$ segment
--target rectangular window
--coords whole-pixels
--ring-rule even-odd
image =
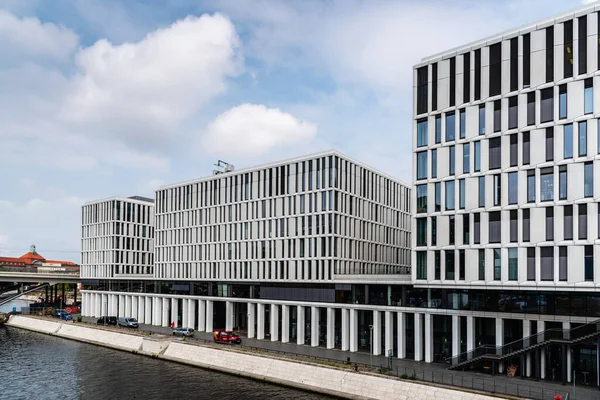
[[[463,214],[463,244],[468,245],[470,244],[470,214],[466,213],[468,214]]]
[[[559,199],[562,200],[566,200],[567,198],[567,165],[563,165],[559,167]]]
[[[509,107],[508,112],[508,128],[511,129],[516,129],[518,126],[518,96],[514,96],[510,98],[509,97],[508,102]]]
[[[563,230],[564,240],[573,240],[573,205],[567,205],[563,207]]]
[[[489,243],[501,243],[501,214],[500,210],[495,212],[491,212],[488,214],[489,218]]]
[[[479,250],[478,251],[478,279],[482,281],[485,281],[485,250],[481,249]]]
[[[536,201],[535,182],[535,169],[532,169],[527,171],[527,203],[531,203]]]
[[[441,119],[441,115],[437,115],[436,117],[435,115],[435,143],[437,144],[441,143],[441,125],[442,121]]]
[[[437,96],[438,92],[437,88],[438,82],[438,64],[433,62],[432,67],[432,111],[436,111],[437,109]]]
[[[578,18],[578,66],[579,74],[585,74],[587,71],[587,15]]]
[[[510,166],[513,167],[518,165],[518,137],[516,133],[511,135],[510,136]]]
[[[470,171],[470,143],[467,143],[463,144],[463,173],[469,173]]]
[[[586,245],[584,252],[584,276],[586,281],[594,281],[594,267],[593,246],[591,245]]]
[[[508,251],[508,280],[514,281],[518,280],[518,249],[516,248],[509,248]]]
[[[493,175],[493,205],[498,207],[501,203],[501,196],[502,192],[501,187],[501,174],[495,174],[497,175]]]
[[[554,256],[553,258],[554,247],[541,247],[540,250],[541,259],[540,266],[540,277],[542,281],[554,281]]]
[[[480,244],[480,213],[475,213],[474,216],[474,244]]]
[[[417,121],[417,147],[427,146],[428,142],[428,126],[427,119],[422,119]]]
[[[474,85],[475,83],[474,92],[474,100],[480,100],[481,96],[481,49],[474,50],[475,62],[474,69]]]
[[[432,170],[431,175],[432,178],[437,178],[437,149],[433,149],[431,152],[431,166]]]
[[[584,81],[584,112],[585,114],[589,114],[593,113],[593,78],[589,78]]]
[[[508,204],[517,204],[518,202],[518,172],[510,172],[512,173],[508,173]]]
[[[528,126],[535,125],[536,121],[535,97],[536,92],[531,92],[527,93],[527,124]]]
[[[510,221],[509,228],[510,238],[510,242],[518,242],[518,210],[511,210],[510,213]]]
[[[449,164],[449,173],[450,175],[454,175],[455,173],[455,146],[450,146],[449,149],[449,158],[448,156]]]
[[[455,269],[454,250],[446,250],[445,253],[445,279],[448,280],[454,280],[455,278]]]
[[[522,211],[523,225],[522,227],[523,231],[523,242],[529,242],[530,240],[530,209],[523,209]]]
[[[480,135],[484,135],[485,133],[485,104],[481,104],[479,107],[479,133]]]
[[[546,76],[546,83],[553,82],[554,78],[554,28],[555,27],[551,26],[546,29],[546,70],[545,68]]]
[[[553,115],[554,110],[553,101],[553,87],[541,90],[541,123],[553,121],[554,120]],[[565,114],[566,112],[566,102],[565,104]],[[565,100],[566,98],[566,92],[565,94]]]
[[[480,176],[478,179],[478,197],[479,201],[478,203],[479,207],[485,207],[485,176]]]
[[[452,111],[452,113],[447,113],[446,116],[446,141],[451,141],[455,140],[455,130],[456,124],[455,119],[455,115]]]
[[[568,279],[568,274],[567,270],[568,266],[567,252],[567,248],[566,246],[563,246],[559,247],[559,280],[562,281],[567,281]]]
[[[501,280],[501,249],[493,249],[494,259],[494,280]]]
[[[514,91],[518,90],[518,37],[510,39],[510,91]]]
[[[490,46],[489,49],[490,64],[489,71],[489,96],[493,96],[501,94],[501,68],[502,62],[501,47],[502,43],[497,43]]]
[[[554,239],[554,212],[553,214],[554,208],[552,207],[546,207],[545,212],[545,226],[546,230],[545,233],[546,241],[553,241]]]
[[[431,232],[431,236],[432,246],[436,246],[437,244],[437,217],[431,217],[431,225],[432,229]]]
[[[461,250],[463,249],[459,250],[459,280],[465,280],[465,250]]]
[[[583,240],[587,239],[588,235],[587,234],[587,219],[588,221],[587,214],[587,204],[579,204],[578,209],[578,238],[579,240]]]
[[[587,121],[581,121],[583,122],[579,122],[578,127],[579,138],[578,145],[578,154],[581,158],[581,156],[586,156],[587,154]]]
[[[531,54],[530,39],[530,34],[528,33],[523,36],[523,87],[527,89],[530,85],[530,59]]]
[[[459,182],[459,208],[461,209],[465,209],[465,179],[460,179]]]
[[[417,199],[417,213],[426,213],[427,211],[427,187],[426,183],[421,185],[416,185]]]
[[[530,132],[523,132],[522,136],[523,142],[523,152],[522,150],[523,165],[529,165],[530,163]]]
[[[565,159],[574,157],[573,156],[573,125],[571,124],[567,124],[569,125],[564,125],[563,132],[563,148],[564,152],[563,156]]]
[[[547,167],[549,168],[544,168],[540,170],[540,181],[541,197],[541,201],[554,201],[554,184],[553,171],[553,167]]]
[[[417,180],[423,179],[427,179],[427,151],[423,151],[421,152],[417,152]]]
[[[464,53],[463,56],[463,102],[466,103],[470,101],[470,53]]]
[[[416,237],[417,246],[427,246],[427,218],[418,218],[416,219],[417,225],[417,239]]]
[[[559,119],[566,119],[567,117],[567,85],[565,84],[559,86]],[[546,122],[543,116],[542,118],[542,122]],[[542,107],[544,106],[544,102],[542,100]],[[544,89],[544,91],[548,91],[548,89]]]
[[[466,136],[466,113],[465,109],[461,109],[459,115],[459,135],[460,139],[464,139]]]
[[[435,212],[440,212],[441,210],[441,184],[442,183],[438,182],[436,183],[435,184]]]
[[[493,131],[496,132],[500,132],[501,130],[501,100],[496,100],[498,101],[494,101],[493,105],[494,109],[493,116]]]
[[[417,69],[417,114],[427,113],[428,101],[428,73],[427,66],[425,66]]]
[[[535,247],[531,247],[527,248],[527,280],[530,281],[535,281],[536,277],[535,270]]]
[[[448,210],[454,210],[455,208],[455,181],[446,181],[445,184],[445,192],[446,198],[445,200],[446,204],[445,209]]]
[[[481,142],[480,141],[476,141],[475,143],[474,141],[474,171],[479,173],[480,169],[480,158],[481,160],[480,153],[480,146]]]
[[[584,197],[593,197],[594,188],[593,185],[593,162],[586,162],[584,165]]]
[[[501,140],[500,136],[489,140],[489,170],[497,169],[501,169]]]
[[[434,252],[434,268],[435,280],[441,280],[441,252],[438,250]]]
[[[449,243],[450,245],[454,245],[455,243],[455,216],[453,215],[451,215],[447,218],[449,218]]]
[[[573,20],[564,22],[563,24],[564,54],[563,58],[564,62],[563,64],[564,78],[569,78],[573,76]]]
[[[427,279],[427,252],[425,251],[418,251],[416,252],[417,260],[417,279]]]
[[[456,59],[457,58],[453,57],[449,59],[450,73],[450,87],[449,94],[450,96],[449,101],[449,106],[455,106],[456,92]]]

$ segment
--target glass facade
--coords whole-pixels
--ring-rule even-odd
[[[455,181],[446,181],[445,184],[445,195],[446,193],[445,200],[446,203],[445,208],[447,210],[454,210],[455,208]]]
[[[428,142],[428,126],[427,119],[424,119],[417,122],[417,147],[427,146]]]
[[[454,141],[455,139],[455,131],[456,127],[455,114],[453,113],[449,113],[447,114],[446,115],[446,141]]]
[[[564,126],[563,149],[563,157],[566,158],[572,158],[573,156],[573,125],[569,124]]]
[[[417,179],[427,179],[427,151],[425,151],[417,153]]]

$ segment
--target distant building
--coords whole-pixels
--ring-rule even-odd
[[[41,266],[46,267],[77,266],[77,264],[71,261],[49,260],[45,259],[44,257],[37,253],[35,244],[30,247],[30,251],[18,258],[10,257],[0,257],[0,266],[17,266],[22,267]]]

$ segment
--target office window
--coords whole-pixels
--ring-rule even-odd
[[[497,169],[501,169],[501,140],[500,136],[489,140],[489,170]]]
[[[485,133],[485,104],[481,104],[479,107],[479,133],[480,135],[484,135]]]
[[[432,246],[436,246],[437,244],[437,217],[433,216],[435,217],[431,217],[431,238]]]
[[[438,80],[438,65],[439,64],[436,63],[432,64],[432,111],[436,111],[437,109],[437,96],[438,92],[437,88]]]
[[[528,33],[523,36],[523,87],[527,89],[530,85],[530,58],[531,54],[530,39],[530,34]]]
[[[475,60],[474,63],[474,85],[475,83],[474,92],[474,100],[480,100],[481,96],[481,48],[474,51]]]
[[[587,239],[588,235],[587,234],[587,219],[588,221],[587,214],[587,204],[579,204],[578,207],[578,238],[579,240],[583,240]]]
[[[535,125],[536,118],[535,101],[535,92],[531,92],[527,93],[527,124],[528,126]]]
[[[573,205],[565,205],[563,208],[563,232],[564,240],[573,240]]]
[[[454,175],[455,173],[455,146],[450,146],[449,149],[449,173],[450,175]]]
[[[579,74],[585,74],[587,71],[587,15],[578,18],[578,66]]]
[[[417,225],[417,246],[427,246],[427,218],[418,218],[416,219]]]
[[[435,192],[435,212],[440,212],[441,210],[441,184],[442,183],[438,182],[434,184]]]
[[[479,207],[485,207],[485,176],[482,176],[478,177],[478,197],[479,201],[478,203]]]
[[[417,122],[417,147],[427,146],[428,142],[428,138],[427,119],[422,119],[418,121]]]
[[[518,127],[518,96],[514,96],[510,98],[509,97],[508,102],[509,109],[508,112],[508,128],[510,129],[514,129]]]
[[[446,113],[446,136],[445,140],[447,141],[451,141],[455,140],[455,126],[456,128],[455,116],[454,112],[450,113]]]
[[[446,181],[445,184],[445,190],[446,198],[445,200],[446,204],[445,209],[448,210],[454,210],[455,208],[455,181]]]
[[[480,213],[474,213],[474,224],[473,228],[474,236],[474,244],[480,244]]]
[[[586,162],[584,165],[584,196],[587,197],[593,197],[593,162]]]
[[[481,160],[480,153],[480,146],[481,142],[480,141],[476,141],[475,143],[474,141],[474,171],[479,173],[480,169],[480,158]]]
[[[574,157],[573,156],[573,125],[571,124],[567,124],[569,125],[564,125],[563,132],[563,149],[564,153],[563,156],[565,159]]]
[[[554,120],[553,113],[554,110],[553,105],[553,87],[541,90],[541,123],[553,121]],[[565,117],[566,115],[566,101],[565,103]],[[566,100],[566,92],[565,94],[565,102]]]
[[[450,96],[449,101],[449,105],[451,106],[455,106],[456,92],[456,59],[457,58],[453,57],[449,60],[450,73],[449,96]]]
[[[467,143],[463,144],[463,173],[469,173],[470,171],[470,143]]]
[[[579,138],[578,145],[578,154],[581,158],[581,156],[586,156],[587,154],[587,123],[588,122],[584,121],[583,122],[579,122],[578,127]]]
[[[437,178],[437,149],[433,149],[431,152],[431,166],[432,170],[431,175],[432,178]]]
[[[518,164],[518,137],[516,133],[511,135],[510,136],[510,147],[509,151],[510,155],[510,165],[511,167],[519,165]]]
[[[510,91],[518,90],[518,37],[510,39]]]
[[[445,272],[445,279],[448,280],[454,280],[455,278],[455,269],[454,250],[446,250],[445,253],[445,263],[446,267]]]
[[[531,203],[536,201],[535,184],[535,169],[532,169],[527,171],[527,202]]]
[[[522,136],[523,142],[522,157],[523,161],[523,165],[529,165],[530,163],[530,132],[523,132]]]
[[[594,270],[593,272],[594,267],[593,246],[591,245],[585,245],[584,248],[584,276],[586,281],[593,281],[594,277]]]
[[[418,251],[416,252],[417,260],[417,279],[427,279],[427,252],[425,251]]]
[[[562,200],[566,200],[567,198],[567,165],[563,165],[559,167],[559,199]]]
[[[502,43],[497,43],[490,46],[489,49],[490,64],[489,71],[489,95],[492,96],[499,95],[501,92],[501,67],[502,63],[501,46]]]
[[[510,172],[512,173],[508,173],[508,204],[517,204],[518,202],[518,172]]]
[[[564,78],[568,78],[573,76],[573,21],[572,20],[564,22],[563,27],[564,48],[563,65]]]
[[[585,114],[589,114],[593,113],[593,78],[589,78],[584,80],[584,112]]]
[[[489,243],[501,243],[501,214],[500,210],[495,212],[491,212],[487,215],[489,215]]]
[[[553,82],[554,78],[554,28],[555,27],[551,26],[546,29],[546,82]]]
[[[466,135],[466,113],[465,109],[461,109],[459,115],[459,135],[460,139],[464,139]]]
[[[428,75],[427,66],[425,66],[417,69],[417,114],[427,113],[428,101]]]
[[[465,250],[461,250],[463,249],[459,250],[459,280],[465,280]]]
[[[546,207],[545,212],[545,229],[546,227],[545,235],[546,241],[553,241],[554,239],[554,218],[553,207]]]
[[[510,213],[510,221],[509,228],[510,238],[510,242],[518,242],[518,210],[511,210]]]
[[[567,85],[565,84],[559,86],[559,119],[566,119],[567,117]],[[542,122],[545,122],[544,118],[542,118]],[[542,101],[542,107],[544,103]]]
[[[541,261],[540,264],[540,277],[542,281],[554,281],[554,262],[553,258],[554,247],[541,247],[540,250]]]
[[[514,281],[518,280],[518,249],[516,248],[509,248],[508,251],[508,280]]]
[[[426,183],[421,185],[416,185],[417,199],[417,213],[426,213],[427,211],[427,187]]]
[[[545,148],[546,158],[545,156],[546,161],[553,161],[554,149],[554,134],[553,127],[548,127],[550,128],[546,128],[545,135],[546,133]]]
[[[470,69],[471,71],[470,64],[470,53],[464,53],[463,56],[463,102],[466,103],[470,101]]]
[[[501,186],[501,174],[495,174],[497,175],[493,175],[493,205],[498,207],[501,203],[501,193],[502,195]]]
[[[535,270],[535,247],[531,247],[527,248],[527,280],[530,281],[535,281],[536,277]]]
[[[493,249],[494,261],[494,280],[501,280],[501,249]]]
[[[434,270],[435,280],[441,280],[441,252],[438,250],[434,252]]]
[[[459,209],[465,209],[465,179],[460,179],[459,182]]]
[[[427,151],[417,152],[417,179],[427,179]]]
[[[525,242],[529,242],[530,240],[530,209],[523,209],[522,212],[523,226],[522,224],[523,234],[523,239],[521,239]]]
[[[451,215],[447,218],[449,218],[449,243],[450,245],[454,245],[455,243],[455,216],[453,215]]]
[[[484,281],[485,281],[485,250],[481,249],[479,250],[478,251],[478,279]]]
[[[567,248],[566,246],[562,246],[560,247],[559,248],[559,280],[562,281],[567,281],[568,279],[568,267]]]
[[[501,130],[501,100],[498,100],[493,103],[494,107],[493,119],[494,131],[495,132],[500,132]]]
[[[540,181],[541,197],[541,201],[553,201],[554,199],[553,192],[554,194],[554,184],[553,171],[553,167],[547,167],[549,168],[544,168],[540,170]]]
[[[435,142],[436,144],[441,143],[441,115],[437,115],[436,117],[435,115]]]
[[[463,214],[463,244],[467,244],[466,245],[470,244],[470,214]]]

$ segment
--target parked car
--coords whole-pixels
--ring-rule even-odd
[[[118,319],[118,326],[130,328],[137,328],[139,327],[137,319],[133,318],[132,318],[123,317]]]
[[[192,337],[194,337],[194,329],[190,328],[189,328],[184,327],[174,330],[172,334],[175,336]]]
[[[60,315],[66,310],[60,309],[54,309],[52,312],[52,316],[56,318],[60,318]]]
[[[118,322],[117,319],[117,317],[113,316],[103,316],[99,318],[96,323],[99,325],[111,325],[116,326]]]
[[[222,330],[215,330],[213,333],[213,338],[214,342],[221,343],[225,343],[230,344],[234,343],[239,344],[241,343],[241,338],[238,333],[232,331]]]
[[[73,320],[73,316],[65,311],[63,311],[58,314],[58,318],[62,320],[69,321]]]

